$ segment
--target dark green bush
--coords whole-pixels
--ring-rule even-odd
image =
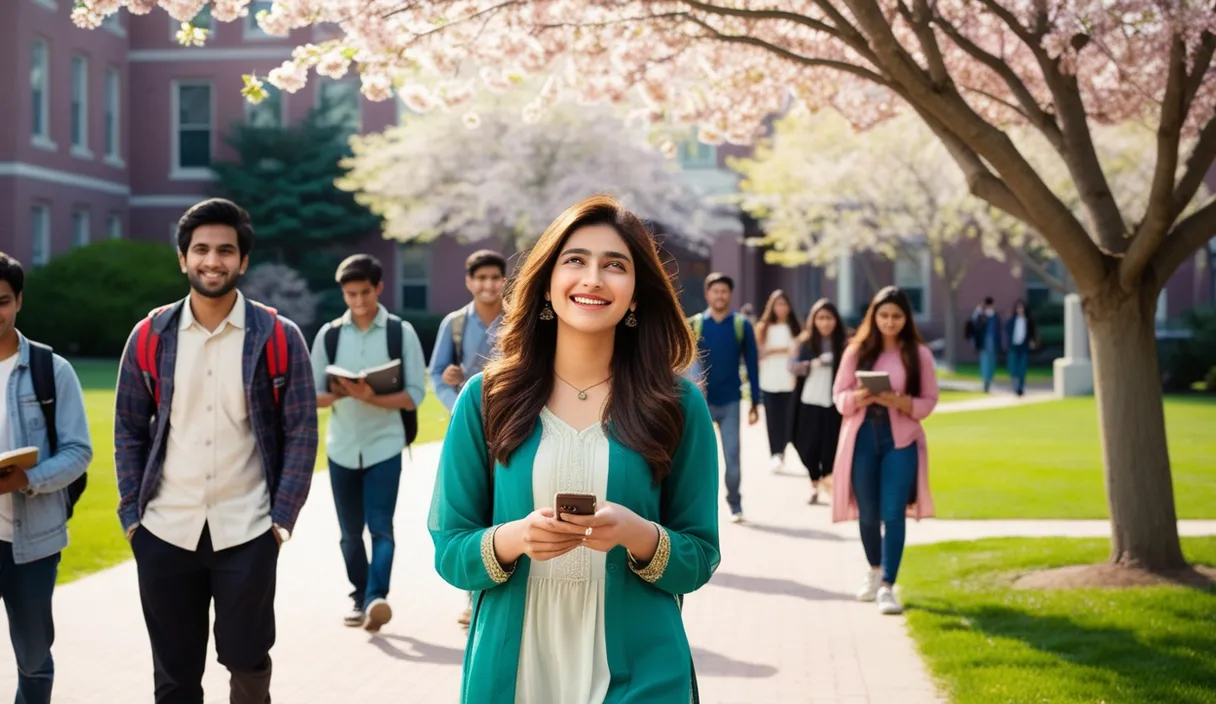
[[[1189,332],[1189,338],[1174,340],[1168,345],[1158,342],[1164,387],[1168,391],[1189,390],[1194,383],[1209,379],[1213,364],[1216,360],[1216,305],[1188,310],[1181,318],[1182,327]]]
[[[1209,393],[1216,393],[1216,366],[1213,366],[1206,374],[1204,382],[1204,388]]]
[[[127,240],[106,240],[75,249],[27,273],[22,309],[18,317],[18,327],[29,338],[51,345],[61,354],[91,357],[120,357],[129,332],[151,309],[184,297],[188,291],[188,282],[181,273],[174,248],[165,244]]]

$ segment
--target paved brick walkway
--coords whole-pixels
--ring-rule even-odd
[[[859,604],[851,598],[864,566],[855,524],[831,525],[828,506],[807,506],[807,482],[801,469],[774,476],[767,468],[761,424],[744,431],[746,455],[743,495],[749,523],[730,525],[723,511],[722,564],[709,585],[686,600],[686,620],[706,704],[927,704],[940,701],[898,617],[881,617],[872,604]],[[445,584],[435,575],[425,521],[438,445],[417,447],[402,482],[397,522],[398,549],[393,584],[394,619],[378,637],[340,624],[348,590],[338,550],[338,533],[326,474],[319,474],[293,540],[284,549],[279,573],[278,624],[273,693],[276,702],[291,704],[448,704],[457,700],[464,636],[454,620],[464,603],[463,594]],[[57,593],[56,704],[122,704],[151,701],[151,660],[139,606],[134,565],[131,561],[63,587]],[[1106,522],[925,522],[909,527],[910,542],[1010,534],[1106,534]],[[226,673],[212,657],[205,680],[208,703],[227,702]],[[8,638],[0,638],[0,698],[15,690],[15,674]],[[1186,532],[1216,532],[1216,522],[1185,526]]]

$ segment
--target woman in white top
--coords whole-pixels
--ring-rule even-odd
[[[792,312],[792,306],[788,297],[780,288],[770,294],[761,317],[756,326],[756,337],[759,350],[759,386],[762,392],[771,457],[771,470],[779,472],[783,464],[785,447],[790,441],[793,430],[792,421],[793,394],[797,380],[790,368],[790,345],[800,332],[799,322]]]
[[[834,404],[832,390],[842,353],[846,343],[846,329],[837,309],[829,299],[821,298],[813,306],[808,316],[805,329],[792,344],[790,351],[790,369],[799,378],[794,417],[794,446],[809,474],[812,485],[811,504],[818,504],[820,483],[832,473],[842,419]]]

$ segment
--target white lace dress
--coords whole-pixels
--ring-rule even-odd
[[[580,547],[558,558],[530,563],[515,699],[518,704],[602,704],[610,683],[605,634],[605,553]],[[545,408],[541,413],[542,433],[533,468],[534,506],[550,507],[558,491],[594,493],[602,503],[607,493],[610,442],[598,424],[578,432]]]

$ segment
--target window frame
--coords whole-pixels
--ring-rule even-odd
[[[91,241],[91,212],[86,208],[77,208],[72,211],[72,248],[87,246]]]
[[[892,275],[892,282],[906,293],[911,288],[917,288],[920,292],[920,304],[919,309],[914,309],[914,319],[918,322],[931,320],[933,308],[932,295],[933,271],[931,251],[926,247],[922,247],[903,256],[897,256],[893,262]],[[915,267],[917,275],[920,280],[920,285],[915,287],[907,286],[901,283],[899,274],[901,264],[907,267]]]
[[[77,158],[92,159],[93,155],[89,147],[89,90],[90,60],[87,54],[73,53],[70,62],[70,94],[69,109],[71,154]]]
[[[434,252],[432,246],[426,243],[404,242],[397,246],[396,263],[396,290],[397,296],[396,307],[404,310],[406,301],[405,290],[407,286],[421,288],[423,293],[423,304],[421,308],[412,308],[408,310],[429,310],[432,294],[431,278],[429,274],[432,269]],[[407,269],[412,266],[416,266],[421,275],[407,275]],[[414,257],[417,252],[417,261],[409,261]]]
[[[112,211],[107,215],[106,228],[106,233],[107,239],[122,239],[123,229],[122,214],[118,211]]]
[[[36,36],[30,46],[30,96],[38,115],[31,114],[31,142],[34,146],[50,151],[57,151],[57,144],[52,140],[51,119],[51,100],[50,96],[51,84],[51,42],[42,36]],[[41,47],[40,87],[35,88],[34,72],[38,70],[37,53]],[[39,95],[34,95],[36,89]]]
[[[106,163],[114,166],[121,167],[126,165],[121,155],[122,139],[122,91],[121,72],[116,68],[111,66],[106,68],[104,86],[105,94],[104,98],[103,125],[105,132],[103,141],[104,159]]]
[[[51,226],[52,211],[50,203],[38,201],[31,206],[31,252],[30,259],[32,267],[40,267],[46,265],[52,257]],[[42,228],[38,227],[41,219]],[[39,212],[44,216],[39,218]]]
[[[263,129],[282,129],[286,123],[286,97],[285,92],[272,85],[265,85],[268,95],[259,105],[244,100],[245,122],[247,126]],[[260,111],[272,94],[278,100],[278,113],[276,125],[253,125],[252,117]]]
[[[214,175],[209,165],[214,157],[216,130],[216,112],[214,82],[210,79],[173,79],[170,92],[171,106],[170,180],[213,180]],[[181,166],[180,140],[182,131],[180,95],[182,88],[206,87],[208,91],[208,123],[206,129],[208,133],[208,166]],[[191,126],[186,129],[201,129]]]

